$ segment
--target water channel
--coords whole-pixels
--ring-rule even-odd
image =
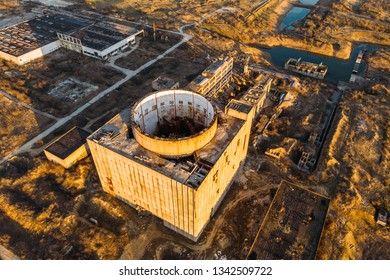
[[[309,5],[313,5],[318,4],[316,3],[320,0],[300,0],[299,2],[303,4]]]
[[[310,11],[310,9],[306,8],[296,7],[294,7],[288,11],[281,24],[279,28],[281,30],[285,29],[292,30],[295,28],[292,25],[292,24],[306,17],[307,15]],[[319,0],[300,0],[299,2],[306,5],[311,6],[315,5]]]
[[[263,51],[270,54],[273,64],[278,67],[283,68],[285,63],[290,57],[295,58],[301,57],[303,61],[307,61],[317,63],[323,62],[322,63],[328,66],[328,71],[324,79],[336,83],[339,81],[343,81],[348,82],[352,72],[355,62],[357,56],[359,51],[367,49],[367,51],[379,49],[381,47],[373,45],[361,44],[353,49],[349,59],[345,60],[336,58],[331,56],[327,56],[311,53],[310,52],[283,47],[281,46],[268,49],[260,49]],[[362,62],[359,68],[358,74],[364,72],[367,67],[366,63]]]
[[[290,58],[302,58],[302,61],[306,61],[316,63],[322,63],[328,66],[328,71],[325,77],[325,80],[336,83],[340,81],[348,82],[350,78],[355,61],[359,51],[364,50],[369,51],[379,49],[379,46],[365,44],[361,44],[353,48],[353,49],[349,59],[345,60],[333,57],[316,54],[305,51],[280,46],[267,49],[261,49],[261,50],[270,54],[273,65],[283,68],[286,61]],[[311,9],[296,7],[294,7],[288,11],[280,26],[280,30],[286,29],[295,29],[292,25],[293,23],[306,17],[310,10]],[[320,0],[299,0],[300,3],[308,5],[314,5]],[[357,73],[360,74],[365,71],[367,67],[366,63],[362,62]]]
[[[292,27],[292,24],[297,21],[306,17],[306,16],[310,11],[310,9],[297,7],[294,7],[287,13],[280,26],[280,30],[284,30],[283,29]]]

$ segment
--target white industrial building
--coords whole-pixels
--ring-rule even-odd
[[[52,15],[45,15],[4,28],[0,30],[0,58],[14,62],[16,64],[22,65],[48,54],[60,48],[59,41],[57,37],[57,32],[61,32],[65,34],[69,34],[74,32],[83,27],[88,26],[89,22],[83,21],[60,14],[56,14]]]
[[[0,58],[11,61],[19,65],[23,65],[29,62],[42,57],[62,47],[78,51],[84,54],[98,58],[104,59],[125,49],[130,45],[135,43],[135,36],[142,34],[143,30],[138,30],[134,28],[109,22],[98,22],[91,18],[84,16],[73,15],[69,13],[65,14],[58,14],[46,15],[38,17],[1,29],[0,30]]]
[[[122,51],[136,43],[136,36],[142,34],[144,30],[138,30],[134,28],[114,23],[100,22],[82,29],[70,35],[58,33],[58,37],[60,41],[61,46],[84,54],[90,56],[101,59],[105,59]]]

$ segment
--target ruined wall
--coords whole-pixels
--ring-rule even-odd
[[[52,42],[40,48],[38,48],[34,50],[20,56],[19,57],[19,64],[22,65],[31,61],[39,58],[44,56],[60,48],[59,40]]]
[[[44,149],[44,153],[48,160],[55,162],[61,165],[65,168],[68,168],[80,160],[88,156],[89,152],[88,145],[84,144],[67,157],[64,159],[62,159],[51,153],[45,150]]]

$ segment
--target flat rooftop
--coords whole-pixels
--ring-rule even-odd
[[[205,84],[208,80],[212,78],[218,70],[219,69],[226,64],[234,62],[233,61],[232,57],[227,60],[219,60],[215,62],[210,65],[199,75],[192,81],[188,84],[186,88],[196,92],[201,86]]]
[[[86,140],[90,133],[78,127],[73,127],[73,128],[61,136],[45,149],[48,152],[62,159],[64,159],[75,151],[81,146],[86,143]]]
[[[177,160],[165,158],[144,148],[132,137],[130,120],[131,108],[127,108],[116,116],[95,132],[87,139],[89,139],[109,149],[150,168],[190,187],[197,188],[202,182],[208,172],[207,170],[212,167],[222,154],[228,145],[242,126],[244,121],[227,115],[222,112],[218,111],[218,117],[224,124],[218,124],[217,133],[211,141],[197,152],[197,159],[186,158]]]
[[[88,25],[93,22],[85,19],[81,19],[61,14],[51,14],[42,16],[1,29],[0,30],[0,51],[15,56],[19,56],[41,47],[57,40],[57,32],[69,35],[70,34]]]
[[[252,105],[247,104],[237,100],[232,100],[228,103],[227,107],[234,110],[248,114],[252,108]]]
[[[210,65],[204,70],[202,74],[207,77],[209,75],[213,75],[223,64],[227,62],[228,61],[222,60],[218,60]]]
[[[167,77],[160,76],[151,83],[155,84],[158,87],[162,89],[169,89],[177,83],[176,81]]]
[[[140,30],[131,27],[118,24],[110,22],[98,22],[80,30],[72,34],[71,36],[80,39],[82,44],[87,47],[97,50],[102,51],[134,34],[138,33]]]
[[[248,259],[269,259],[273,260],[280,259],[302,259],[309,260],[315,258],[317,249],[321,236],[330,201],[329,199],[318,194],[283,181],[282,182],[275,196],[253,244]]]
[[[190,81],[192,82],[188,84],[188,86],[192,85],[193,86],[200,86],[204,84],[205,82],[209,80],[210,79],[201,75],[197,76],[196,76],[194,80]]]

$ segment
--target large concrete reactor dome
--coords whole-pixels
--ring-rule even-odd
[[[212,140],[217,130],[217,116],[215,107],[204,97],[196,93],[184,90],[168,90],[154,93],[149,95],[138,102],[133,107],[131,116],[132,120],[132,129],[134,137],[141,146],[160,155],[168,157],[181,157],[189,155],[200,149]]]

